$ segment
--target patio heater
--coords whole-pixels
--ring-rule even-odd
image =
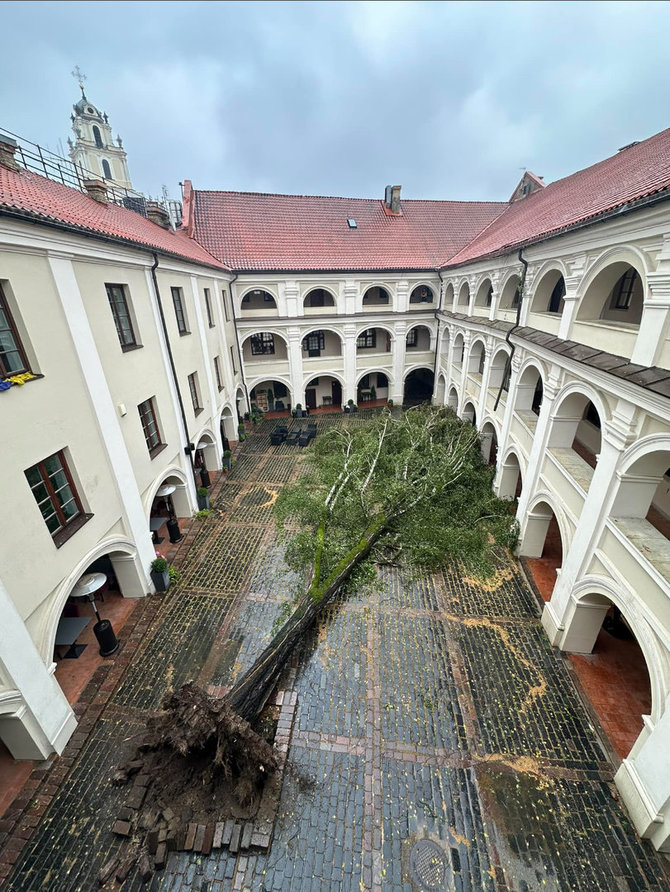
[[[180,541],[183,537],[180,531],[177,518],[175,513],[171,496],[176,490],[176,486],[172,484],[164,484],[157,492],[156,497],[163,498],[167,507],[169,518],[166,524],[169,536],[170,543],[174,544]]]
[[[89,599],[97,620],[93,628],[94,633],[98,642],[100,655],[104,657],[111,655],[118,649],[119,644],[110,621],[101,618],[95,602],[95,593],[107,582],[107,576],[99,571],[83,575],[74,586],[71,595],[76,598],[85,597]]]

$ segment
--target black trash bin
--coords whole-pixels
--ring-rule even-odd
[[[211,484],[210,477],[207,469],[203,468],[200,472],[200,476],[202,487],[209,488]]]
[[[97,621],[93,628],[94,633],[100,646],[100,655],[104,657],[111,655],[119,648],[119,642],[115,634],[110,621],[105,619]]]
[[[169,536],[169,541],[173,544],[180,541],[183,537],[180,531],[177,519],[175,518],[167,521],[167,529]]]

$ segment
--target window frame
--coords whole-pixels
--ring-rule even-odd
[[[230,321],[228,308],[227,297],[227,292],[225,288],[221,290],[222,301],[225,319],[226,323]]]
[[[307,352],[309,357],[314,358],[320,357],[321,353],[325,348],[325,334],[323,330],[315,330],[304,336],[302,344],[302,349]],[[315,342],[317,346],[313,346]]]
[[[142,346],[137,340],[130,307],[127,296],[127,285],[119,283],[105,283],[106,292],[120,345],[123,352],[127,352]],[[132,342],[126,343],[122,340],[122,328],[120,324],[117,303],[113,302],[113,298],[110,289],[119,289],[123,306],[132,338]]]
[[[12,314],[1,281],[0,283],[0,313],[4,314],[8,327],[0,330],[9,332],[14,342],[14,349],[10,351],[0,351],[0,378],[31,372],[30,364],[17,327]],[[4,362],[3,356],[10,352],[18,353],[24,367],[20,370],[9,370]]]
[[[198,377],[198,372],[196,371],[188,375],[188,384],[193,406],[195,416],[199,415],[204,409],[204,407],[201,403],[201,398]]]
[[[71,473],[64,448],[46,457],[35,464],[24,470],[24,475],[50,535],[56,547],[60,547],[66,541],[94,515],[85,512]],[[70,518],[66,518],[58,497],[59,490],[55,489],[51,478],[56,475],[49,474],[46,464],[52,458],[57,458],[60,465],[59,470],[63,472],[77,510]],[[53,512],[51,516],[55,516],[60,524],[57,530],[51,531],[47,524],[47,520],[42,513],[41,505],[47,501],[50,503]],[[38,500],[35,490],[38,485],[43,485],[47,492],[47,499]],[[33,485],[28,478],[28,473],[36,469],[40,476],[40,483]]]
[[[258,332],[250,336],[251,348],[251,356],[275,355],[275,349],[274,334],[270,332]]]
[[[160,426],[158,422],[158,416],[155,404],[155,397],[153,396],[137,405],[143,433],[149,454],[152,459],[161,451],[168,445],[162,442],[162,436]],[[148,433],[148,426],[145,420],[145,412],[149,415],[155,431],[156,439],[155,443],[150,443],[150,437]],[[142,407],[148,407],[146,410]]]
[[[171,286],[171,292],[177,325],[178,331],[181,337],[191,333],[188,327],[188,321],[184,305],[184,294],[182,286]]]
[[[415,348],[417,345],[417,327],[414,327],[408,331],[406,335],[406,348]]]
[[[356,341],[356,349],[372,349],[376,348],[376,329],[372,328],[364,330],[359,336],[358,334]]]
[[[214,328],[215,324],[212,313],[211,300],[211,294],[209,288],[203,288],[205,304],[207,315],[209,328]]]
[[[564,299],[567,291],[564,276],[560,275],[551,292],[547,308],[547,313],[557,314],[561,314],[564,307]],[[558,288],[562,285],[562,289],[559,294]]]
[[[219,355],[214,357],[214,365],[217,384],[218,390],[222,391],[224,388],[220,362],[221,359]]]
[[[629,267],[617,280],[612,289],[610,308],[611,310],[628,311],[631,307],[633,295],[637,279],[641,277],[634,267]]]

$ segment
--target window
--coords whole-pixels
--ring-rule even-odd
[[[433,294],[430,288],[426,286],[417,286],[412,292],[410,299],[410,303],[422,303],[433,302]]]
[[[99,128],[94,124],[92,128],[93,133],[94,141],[97,148],[104,148]],[[103,166],[107,162],[103,162]]]
[[[220,356],[216,356],[214,359],[214,363],[217,385],[219,391],[223,391],[224,387],[222,380],[222,377],[220,361]]]
[[[208,320],[208,324],[210,328],[215,327],[215,324],[213,320],[211,304],[210,290],[206,287],[204,290],[204,296],[207,315]]]
[[[2,287],[0,285],[0,377],[5,377],[29,371],[29,365],[15,325],[8,307]]]
[[[103,160],[102,163],[103,175],[105,179],[112,179],[112,175],[110,166],[108,160]]]
[[[417,347],[417,330],[418,329],[414,328],[407,332],[406,339],[406,347]]]
[[[630,308],[636,285],[639,290],[640,285],[638,285],[639,275],[635,269],[629,268],[619,279],[616,283],[612,291],[611,309],[626,310]]]
[[[356,344],[357,348],[376,348],[376,329],[368,329],[360,334],[357,338]]]
[[[139,404],[138,408],[147,447],[152,458],[165,446],[161,441],[161,437],[158,425],[153,397]]]
[[[252,355],[260,355],[275,354],[274,336],[272,333],[266,332],[262,332],[251,336],[251,351]]]
[[[235,360],[235,351],[233,346],[231,345],[229,349],[230,349],[232,367],[233,371],[233,374],[236,374],[237,372]]]
[[[549,301],[548,312],[553,313],[558,313],[562,312],[566,290],[565,282],[563,276],[560,276],[559,279],[553,289]]]
[[[201,404],[198,383],[198,379],[197,372],[188,375],[188,383],[195,415],[197,415],[204,410]]]
[[[388,379],[386,375],[382,373],[377,373],[377,388],[383,388],[388,387]]]
[[[130,314],[124,285],[115,284],[106,284],[105,286],[117,333],[122,349],[125,350],[138,346],[135,335]]]
[[[323,331],[313,331],[303,339],[303,350],[307,350],[310,357],[318,357],[325,346],[325,337]]]
[[[229,315],[227,299],[227,293],[225,289],[222,289],[221,296],[222,294],[222,301],[224,312],[226,322],[230,322]]]
[[[183,291],[182,287],[172,287],[171,290],[179,334],[181,335],[190,334],[188,327],[184,308]]]
[[[62,450],[24,471],[27,479],[47,527],[58,547],[68,539],[71,533],[80,527],[91,516],[84,513]]]

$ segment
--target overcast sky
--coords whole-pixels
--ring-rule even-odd
[[[0,126],[54,149],[70,135],[69,114],[80,93],[70,73],[77,63],[87,75],[86,96],[109,115],[114,132],[123,137],[135,188],[157,194],[164,183],[176,197],[180,180],[190,178],[197,188],[381,197],[386,183],[402,183],[405,198],[507,200],[525,167],[551,181],[604,158],[631,141],[644,138],[670,125],[670,66],[668,62],[670,3],[643,3],[233,2],[164,2],[1,2]]]

